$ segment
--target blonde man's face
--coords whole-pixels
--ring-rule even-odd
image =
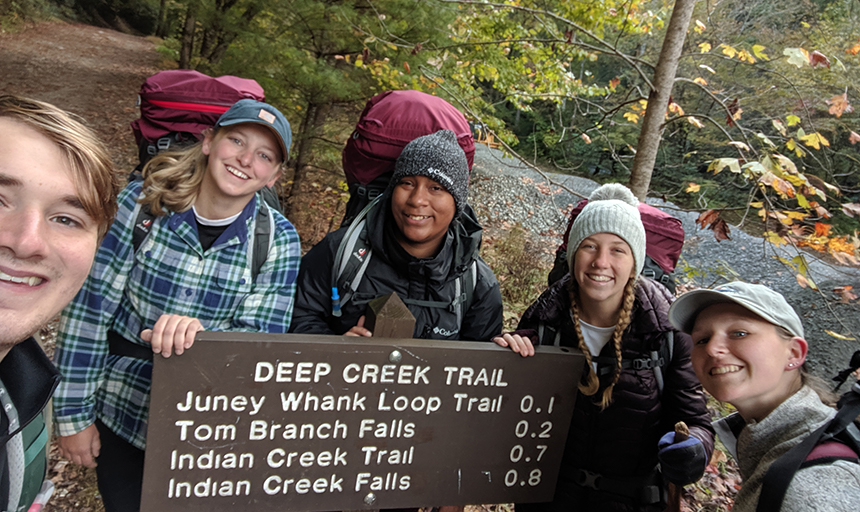
[[[89,272],[98,244],[98,224],[83,209],[73,182],[70,168],[60,149],[45,137],[25,124],[6,118],[0,118],[0,357],[16,344],[22,341],[58,314],[79,290]]]

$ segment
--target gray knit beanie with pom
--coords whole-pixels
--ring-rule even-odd
[[[448,130],[440,130],[435,133],[416,138],[407,144],[396,161],[394,172],[388,188],[389,192],[394,188],[401,178],[409,176],[425,176],[439,183],[453,196],[457,211],[456,219],[463,210],[467,203],[469,175],[469,168],[464,151],[459,145],[455,132]]]
[[[570,269],[573,270],[573,258],[580,244],[585,238],[598,233],[611,233],[620,237],[629,245],[632,251],[637,275],[643,270],[646,246],[645,233],[638,208],[639,201],[627,187],[616,183],[610,183],[597,188],[591,195],[588,202],[574,222],[569,234],[567,245],[567,259]]]

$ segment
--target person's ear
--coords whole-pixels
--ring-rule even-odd
[[[266,186],[269,187],[273,187],[282,174],[282,167],[283,166],[279,165],[278,166],[272,177],[269,182],[267,182]]]
[[[201,149],[204,155],[209,156],[210,154],[214,136],[213,135],[213,130],[208,129],[203,132],[204,137],[201,145]]]
[[[800,337],[795,336],[790,341],[789,354],[790,358],[788,362],[790,364],[794,367],[800,367],[805,361],[808,350],[808,344],[806,340]]]

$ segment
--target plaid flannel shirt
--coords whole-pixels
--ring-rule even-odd
[[[130,184],[119,196],[119,209],[115,220],[98,251],[92,269],[80,292],[62,313],[55,360],[64,378],[54,396],[54,412],[60,435],[67,436],[81,431],[99,419],[113,431],[136,447],[144,450],[151,384],[152,362],[109,354],[107,332],[113,330],[128,340],[148,347],[140,338],[141,330],[152,327],[162,314],[177,314],[198,318],[206,330],[283,333],[288,330],[292,314],[301,250],[298,235],[288,220],[273,210],[273,238],[267,258],[255,280],[251,276],[252,240],[259,196],[251,200],[239,216],[204,253],[200,244],[193,212],[173,213],[155,219],[149,234],[135,253],[132,243],[132,231],[139,209],[137,202],[142,183]]]

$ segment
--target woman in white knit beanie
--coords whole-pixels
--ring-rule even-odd
[[[714,437],[701,388],[690,365],[691,338],[673,328],[667,318],[672,297],[662,285],[640,275],[645,259],[645,232],[638,209],[638,201],[624,185],[611,184],[598,187],[573,223],[568,238],[568,260],[570,273],[545,291],[523,315],[517,331],[494,338],[495,342],[525,356],[534,355],[536,344],[578,347],[584,353],[586,361],[564,454],[554,501],[546,504],[516,504],[517,511],[663,511],[666,502],[665,481],[685,485],[700,479],[712,451]],[[673,425],[681,420],[687,424],[692,435],[682,443],[674,443]]]

